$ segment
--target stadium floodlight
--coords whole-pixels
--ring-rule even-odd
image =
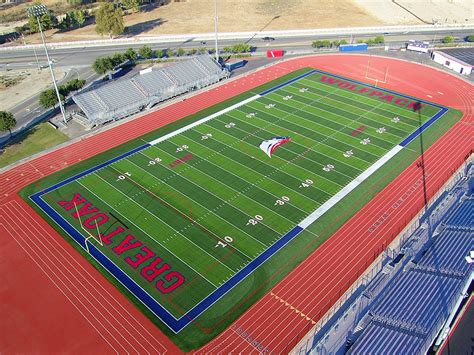
[[[217,6],[217,0],[215,0],[214,3],[214,11],[215,9],[214,18],[215,36],[215,49],[216,61],[219,62],[219,58],[218,43],[218,25]]]
[[[52,66],[52,62],[50,59],[49,55],[45,41],[44,33],[43,33],[41,24],[39,18],[44,15],[48,13],[48,10],[44,4],[37,4],[39,5],[34,5],[28,8],[27,12],[29,16],[33,16],[36,18],[41,36],[47,59],[53,82],[54,87],[56,92],[60,108],[61,113],[63,117],[64,123],[67,124],[65,112],[62,103],[58,88],[56,82],[56,80]]]
[[[27,8],[27,12],[29,16],[41,17],[43,15],[48,13],[48,11],[45,5],[43,4],[37,4]]]

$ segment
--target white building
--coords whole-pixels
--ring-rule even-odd
[[[461,74],[466,75],[471,75],[473,65],[455,57],[459,56],[454,52],[447,54],[448,50],[443,51],[436,50],[432,52],[431,57],[434,61],[455,71]],[[465,57],[468,58],[470,57]]]

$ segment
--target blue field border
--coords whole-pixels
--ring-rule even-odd
[[[427,121],[420,127],[415,131],[408,136],[407,138],[402,141],[399,145],[404,147],[406,146],[417,137],[422,134],[423,130],[424,131],[435,122],[449,110],[448,108],[444,107],[442,107],[439,112],[435,114],[432,118]]]
[[[92,243],[86,241],[85,237],[62,216],[47,203],[43,200],[42,196],[56,189],[82,177],[127,157],[151,146],[147,143],[98,165],[77,174],[30,196],[30,199],[50,217],[80,245],[87,250],[87,242],[90,255],[147,307],[174,332],[178,333],[223,296],[248,276],[304,230],[298,224],[243,268],[184,315],[177,319],[162,306],[129,276],[124,272]],[[312,70],[259,94],[263,96],[273,92],[296,81],[315,73],[320,73],[356,83],[417,101],[440,108],[440,111],[424,124],[399,144],[404,147],[412,141],[446,112],[449,108],[433,103],[361,82],[318,70]]]

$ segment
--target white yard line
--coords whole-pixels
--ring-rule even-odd
[[[187,197],[187,198],[208,211],[207,214],[212,214],[216,217],[230,224],[234,227],[238,229],[243,233],[247,235],[252,239],[259,243],[266,248],[268,247],[242,230],[237,226],[231,223],[215,213],[217,209],[211,210],[197,201],[185,194],[163,180],[157,177],[139,166],[132,161],[128,161],[145,172],[156,179],[159,179],[161,183],[163,183],[167,185],[175,191]],[[251,261],[253,258],[249,256],[235,246],[232,247],[236,249],[245,256]],[[197,222],[203,219],[206,215],[201,216],[195,220]],[[177,231],[177,233],[181,233],[181,231]],[[224,238],[220,240],[224,242]],[[145,154],[142,155],[146,156]]]
[[[387,123],[378,122],[368,117],[364,116],[363,118],[372,122],[375,124],[380,124],[377,126],[371,124],[367,124],[367,127],[375,129],[379,129],[381,125],[388,127],[387,131],[383,135],[388,135],[393,137],[397,141],[403,139],[403,137],[398,136],[390,132],[390,128],[396,129],[402,131],[405,135],[406,133],[405,131],[395,127],[391,124]],[[354,113],[347,110],[341,107],[337,107],[337,104],[342,102],[335,99],[329,97],[324,98],[335,102],[334,104],[330,103],[325,103],[323,104],[335,106],[340,110],[352,115],[354,115]],[[327,110],[320,107],[315,107],[315,109],[319,109],[341,118],[343,120],[347,121],[347,120],[351,121],[352,119]],[[376,135],[370,133],[366,133],[375,138],[381,139],[385,141],[393,144],[393,142],[388,141],[384,139],[382,135]],[[295,96],[304,98],[304,96],[292,92],[286,91]],[[307,94],[318,95],[308,90]],[[385,116],[384,119],[389,121],[391,119]],[[364,113],[360,113],[359,115],[363,115],[369,111],[365,111]],[[348,105],[356,108],[356,106],[349,104]],[[315,112],[311,114],[317,115]],[[342,124],[344,123],[337,122],[336,123]],[[346,104],[344,101],[343,104]]]
[[[220,180],[196,168],[192,165],[188,164],[189,167],[196,170],[197,173],[202,174],[210,178],[215,181],[219,184],[224,186],[236,192],[237,194],[232,196],[228,201],[220,197],[221,201],[227,202],[230,206],[229,201],[235,200],[238,196],[242,196],[246,199],[250,200],[255,203],[279,217],[284,219],[291,223],[295,223],[279,213],[262,204],[256,200],[254,200],[247,196],[241,191],[236,190],[231,186],[226,184]],[[198,186],[207,192],[212,193],[211,191],[196,182],[193,182]],[[160,151],[172,158],[174,158],[171,154],[155,146],[155,148],[160,149]],[[196,156],[205,161],[212,164],[206,159],[197,155]],[[256,184],[247,182],[250,186],[256,186]],[[173,171],[166,166],[162,165],[165,168],[170,171]],[[192,152],[192,149],[187,149],[188,152]],[[206,209],[211,212],[207,207],[201,205]],[[274,195],[276,201],[279,197]],[[195,201],[187,195],[185,196]],[[303,213],[307,213],[307,212],[300,210]],[[267,191],[264,191],[270,194],[272,194]],[[142,154],[146,156],[143,152]],[[181,174],[180,176],[184,178]],[[235,176],[237,175],[231,174]]]
[[[238,103],[228,107],[220,111],[203,118],[197,121],[179,129],[175,131],[169,133],[148,143],[152,144],[150,145],[155,145],[161,142],[170,138],[186,131],[208,121],[214,118],[224,114],[236,108],[246,104],[257,99],[261,97],[260,95],[256,95],[249,98]]]
[[[382,166],[390,159],[404,148],[401,146],[397,145],[377,161],[365,171],[327,201],[297,225],[305,229],[315,221],[337,203],[341,200],[358,186],[369,177]]]
[[[182,258],[180,258],[174,253],[157,240],[155,239],[151,236],[139,226],[137,225],[126,216],[121,213],[115,209],[113,209],[118,213],[120,214],[133,225],[140,230],[152,240],[153,240],[158,244],[165,249],[179,260],[180,260],[184,263],[191,269],[212,285],[217,289],[219,287],[214,284],[214,283],[209,280],[196,270],[190,265],[185,262]],[[95,196],[105,203],[110,207],[112,207],[109,203],[100,198],[100,197],[87,187],[81,183],[80,182],[78,183],[82,186]],[[110,184],[104,179],[98,175],[94,173],[95,177],[96,176],[112,187],[120,193],[124,195],[128,200],[128,196],[127,196],[123,193]],[[132,200],[129,201],[133,202],[141,207],[136,201]],[[147,210],[143,210],[148,212],[150,212]]]
[[[321,153],[312,148],[316,146],[321,142],[308,138],[310,140],[316,144],[307,147],[293,141],[291,144],[305,149],[305,152],[311,152],[325,156],[330,159],[339,161],[343,165],[345,165],[350,168],[359,172],[364,171],[347,164],[334,157],[331,157]],[[287,151],[313,163],[321,167],[325,167],[325,164],[307,157],[305,154],[298,154],[294,152],[285,146],[280,146],[279,150]],[[242,118],[230,116],[246,124],[250,125],[254,127],[259,128],[256,132],[258,132],[264,129],[271,129],[271,126],[278,127],[278,125],[265,121],[268,125],[263,128],[260,128],[250,123],[250,121],[246,121]],[[337,170],[335,171],[351,180],[355,177],[349,176]],[[258,138],[263,139],[259,137],[254,133],[248,133]],[[263,120],[255,116],[252,120]],[[325,179],[325,176],[320,175]],[[274,135],[278,135],[276,132]],[[242,129],[241,129],[243,131],[248,132]],[[239,111],[243,113],[245,112]]]
[[[293,189],[287,185],[285,185],[271,178],[270,179],[270,175],[264,175],[257,171],[249,168],[245,165],[235,160],[231,160],[233,164],[237,164],[252,172],[254,174],[261,176],[260,180],[262,181],[266,179],[271,182],[279,185],[290,190],[294,193],[297,194],[306,200],[313,201],[309,203],[314,203],[319,204],[317,200],[312,199],[312,198],[300,193],[299,191]],[[280,171],[290,176],[299,181],[301,181],[301,179],[290,174],[286,172],[281,171],[279,168],[269,165],[271,169],[275,169],[276,171]],[[210,148],[201,143],[197,141],[192,141],[200,145],[206,149],[210,149]],[[217,129],[218,128],[211,127],[213,130],[217,130],[222,133],[225,133]],[[225,149],[234,146],[230,145],[226,145]],[[262,164],[268,165],[264,161]],[[237,142],[242,142],[244,141],[238,140]],[[221,140],[219,143],[224,144]],[[217,165],[215,162],[211,164]],[[203,133],[198,131],[201,135]],[[217,151],[218,154],[221,151]],[[212,156],[208,156],[209,159]],[[242,179],[244,178],[239,177]],[[304,212],[307,213],[309,212]]]

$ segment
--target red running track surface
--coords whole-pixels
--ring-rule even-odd
[[[136,352],[172,353],[180,351],[150,321],[85,260],[25,203],[17,194],[20,189],[40,178],[167,124],[302,67],[313,67],[363,81],[368,57],[357,55],[329,55],[291,59],[209,90],[186,100],[169,106],[76,142],[22,164],[0,175],[0,237],[2,246],[0,256],[2,281],[0,291],[1,311],[0,352],[36,352],[66,351],[88,353]],[[288,350],[325,312],[359,275],[373,258],[423,205],[423,194],[418,190],[405,200],[405,205],[390,215],[374,236],[366,230],[421,176],[418,168],[413,164],[327,241],[221,335],[200,350],[200,352],[225,353],[232,351],[257,352],[258,347],[277,352]],[[465,114],[462,120],[426,152],[425,164],[428,174],[428,195],[432,196],[462,162],[471,147],[468,137],[472,135],[472,98],[467,95],[472,88],[469,84],[446,73],[422,66],[397,60],[371,56],[371,76],[379,75],[383,79],[385,68],[389,66],[389,79],[385,87],[463,110]],[[240,334],[244,331],[248,335],[245,340]],[[353,252],[349,254],[340,251],[349,249]],[[287,284],[296,285],[288,289]]]

